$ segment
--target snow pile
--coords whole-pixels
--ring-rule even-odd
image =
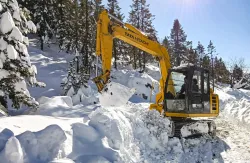
[[[146,101],[150,101],[150,97],[152,102],[153,101],[155,100],[155,96],[159,91],[159,85],[158,81],[153,78],[146,73],[140,73],[134,70],[113,70],[111,76],[112,74],[112,76],[111,80],[114,82],[119,83],[129,88],[134,88],[135,90],[135,97],[140,97],[138,98],[134,98],[130,100],[134,100],[131,102],[141,102],[142,100]],[[151,95],[152,92],[152,97]]]
[[[113,149],[108,146],[107,139],[109,139],[103,136],[100,132],[91,126],[86,125],[81,123],[77,123],[72,125],[73,133],[73,137],[72,135],[73,140],[72,151],[70,158],[77,161],[78,162],[84,162],[99,161],[104,160],[102,161],[110,162],[107,160],[111,160],[112,162],[120,160],[119,153]]]
[[[183,157],[179,157],[179,161],[178,162],[192,163],[197,162],[202,162],[206,163],[211,162],[224,162],[222,157],[221,154],[223,152],[229,149],[225,142],[218,138],[219,137],[213,138],[212,138],[208,136],[204,136],[200,138],[190,139],[182,139],[181,141],[183,151],[182,156]]]
[[[220,108],[223,112],[222,113],[234,119],[235,119],[244,124],[250,124],[250,96],[249,98],[250,91],[239,89],[234,89],[227,87],[224,88],[216,90],[216,93],[218,93],[220,101]]]
[[[228,114],[237,119],[241,122],[245,123],[246,124],[250,124],[250,100],[248,100],[243,98],[238,101],[234,101],[228,102],[225,106],[224,111],[227,115]]]
[[[67,96],[55,96],[51,98],[43,96],[37,100],[39,103],[39,109],[32,113],[33,114],[45,115],[58,116],[62,116],[64,112],[72,108],[73,106],[73,105],[71,97]]]
[[[23,152],[20,144],[16,137],[13,137],[9,138],[6,144],[4,149],[1,151],[0,156],[2,162],[15,163],[23,163]]]
[[[154,79],[158,81],[159,81],[161,77],[159,65],[157,62],[156,64],[150,63],[152,64],[147,64],[146,66],[146,70],[145,70],[148,75],[149,75]]]
[[[54,159],[55,158],[60,157],[60,150],[61,146],[66,139],[65,133],[59,126],[55,125],[51,125],[40,131],[34,132],[27,131],[19,135],[15,136],[12,131],[7,129],[3,130],[0,134],[1,146],[1,150],[0,157],[1,161],[11,163],[26,163],[37,162],[44,163]]]
[[[135,91],[134,89],[130,89],[125,86],[118,83],[112,82],[106,86],[101,94],[99,94],[100,105],[101,104],[103,106],[121,106],[126,104],[130,98],[134,93]]]
[[[94,104],[98,102],[99,101],[97,97],[96,96],[97,93],[96,92],[91,86],[87,87],[87,88],[83,86],[84,87],[82,87],[78,90],[77,94],[74,95],[74,91],[72,86],[71,88],[67,95],[68,96],[72,97],[73,104],[78,104],[80,103],[85,105]]]
[[[9,32],[13,29],[15,25],[13,20],[12,17],[8,11],[4,13],[3,13],[1,18],[0,21],[1,27],[0,25],[0,30],[2,34],[5,34]]]

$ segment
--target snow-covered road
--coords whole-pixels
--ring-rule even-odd
[[[217,130],[217,136],[224,141],[225,141],[229,148],[227,151],[221,154],[225,162],[238,163],[249,163],[250,161],[250,131],[246,128],[236,121],[231,120],[233,119],[228,119],[228,117],[221,115],[223,116],[219,116],[216,120]]]

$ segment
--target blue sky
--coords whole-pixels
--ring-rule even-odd
[[[178,19],[187,35],[187,39],[193,41],[193,45],[196,46],[199,40],[206,48],[210,40],[212,40],[220,57],[222,57],[226,62],[230,62],[231,59],[243,57],[245,58],[245,62],[250,68],[250,0],[147,0],[147,3],[150,4],[150,12],[155,15],[155,19],[153,22],[155,28],[158,32],[158,37],[163,38],[169,35],[173,24],[174,19]],[[132,0],[118,0],[123,13],[127,19]],[[106,4],[107,0],[104,0],[103,3]]]

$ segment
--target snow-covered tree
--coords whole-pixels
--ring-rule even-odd
[[[35,77],[37,73],[36,67],[33,65],[31,65],[29,55],[26,47],[29,43],[27,38],[22,35],[35,29],[34,24],[30,21],[28,22],[23,14],[20,10],[18,4],[16,0],[0,0],[0,91],[1,101],[4,106],[7,107],[7,99],[9,98],[12,102],[12,106],[15,108],[20,108],[21,104],[24,104],[32,108],[37,108],[38,104],[35,99],[31,97],[27,89],[27,85],[36,86],[44,86],[44,84],[37,81]]]
[[[44,49],[44,43],[50,43],[50,39],[54,36],[57,25],[56,22],[57,22],[56,15],[56,10],[57,6],[56,5],[58,0],[18,0],[22,6],[23,7],[27,8],[31,13],[32,20],[33,20],[37,27],[37,33],[40,38],[41,51],[42,50]]]
[[[71,36],[71,27],[72,25],[71,12],[73,5],[72,1],[68,0],[57,0],[55,6],[56,6],[55,8],[56,26],[55,33],[56,31],[56,36],[59,46],[60,49],[63,50],[67,47],[67,51],[69,52],[71,47],[70,45],[70,41],[69,37]]]
[[[76,94],[77,94],[77,92],[82,86],[87,87],[88,87],[87,84],[86,85],[88,79],[87,79],[86,75],[83,75],[83,72],[82,74],[79,65],[78,67],[80,60],[79,52],[77,50],[74,59],[71,61],[70,62],[68,72],[68,74],[67,79],[66,77],[61,85],[63,88],[63,94],[68,96],[72,96]]]
[[[75,51],[74,59],[70,62],[68,70],[68,76],[66,80],[62,84],[63,89],[65,95],[69,95],[72,96],[76,94],[81,87],[87,87],[87,83],[90,76],[90,69],[92,60],[91,54],[94,50],[93,36],[95,31],[93,29],[93,17],[90,16],[93,12],[90,1],[88,0],[82,0],[79,2],[74,0],[74,5],[72,9],[71,19],[72,23],[71,30],[72,33],[68,39],[71,40],[71,47],[70,49]]]

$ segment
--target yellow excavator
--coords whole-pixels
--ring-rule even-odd
[[[219,98],[210,87],[210,80],[209,71],[206,69],[192,65],[182,65],[178,67],[171,68],[170,60],[168,52],[166,48],[157,42],[151,39],[138,29],[130,24],[121,21],[112,15],[106,10],[103,10],[99,16],[99,19],[97,23],[96,54],[102,61],[102,75],[96,77],[93,80],[97,86],[99,92],[102,93],[105,87],[110,81],[111,64],[113,45],[113,39],[115,38],[119,39],[152,55],[159,61],[161,75],[159,92],[156,96],[155,103],[150,105],[150,109],[156,109],[163,115],[170,118],[173,122],[173,131],[172,136],[182,137],[203,134],[199,129],[193,129],[194,125],[199,128],[199,123],[205,124],[205,132],[214,136],[216,127],[213,120],[204,120],[203,117],[213,118],[219,115]],[[187,129],[189,129],[189,134],[183,133]]]

